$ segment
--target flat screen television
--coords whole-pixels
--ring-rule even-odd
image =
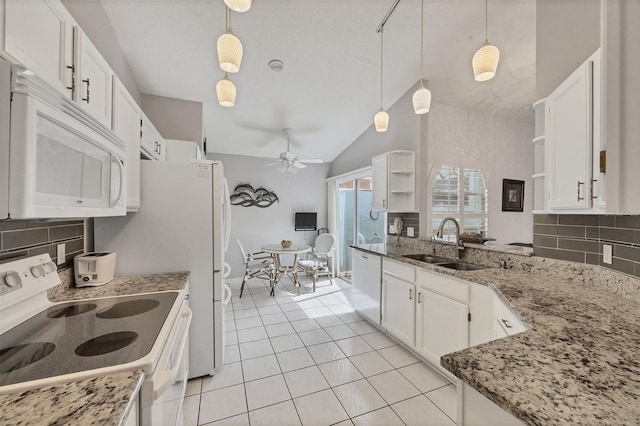
[[[295,231],[313,231],[317,230],[317,212],[295,212]]]

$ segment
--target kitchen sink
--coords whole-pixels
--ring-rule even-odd
[[[440,263],[436,266],[439,266],[450,269],[466,271],[470,271],[486,269],[486,267],[477,265],[459,262],[449,262],[447,263]]]
[[[439,257],[434,256],[426,254],[410,254],[406,255],[402,256],[409,259],[415,260],[426,263],[437,264],[445,262],[449,262],[449,260],[445,258]]]

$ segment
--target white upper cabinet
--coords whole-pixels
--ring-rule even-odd
[[[112,96],[112,84],[114,73],[106,61],[97,49],[79,27],[74,27],[74,42],[75,62],[77,71],[75,97],[75,101],[104,125],[110,129],[111,123],[112,110],[111,106]]]
[[[140,168],[141,110],[124,86],[115,76],[113,82],[113,105],[112,130],[126,143],[127,165],[127,211],[137,211],[140,206]]]
[[[166,152],[165,141],[144,113],[142,113],[141,126],[141,154],[148,159],[160,160],[161,161],[166,158]]]
[[[547,175],[548,209],[559,213],[565,212],[594,212],[593,208],[604,207],[605,203],[603,191],[604,185],[604,174],[600,172],[600,151],[603,150],[601,134],[601,59],[599,50],[591,57],[554,91],[546,98],[546,139]]]
[[[71,16],[61,3],[56,0],[6,0],[5,7],[5,17],[4,50],[16,60],[67,96],[72,97],[73,61],[73,28],[75,23]]]
[[[414,151],[392,151],[372,158],[373,191],[372,204],[372,209],[377,211],[400,212],[416,212],[415,157]]]

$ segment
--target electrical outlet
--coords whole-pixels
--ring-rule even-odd
[[[414,227],[407,227],[407,237],[414,237]]]
[[[389,225],[389,234],[394,234],[396,233],[395,228],[395,226],[393,225]]]
[[[66,244],[62,243],[57,245],[57,265],[62,265],[65,261],[66,252],[65,245]]]
[[[603,244],[603,263],[608,264],[612,264],[612,245]]]

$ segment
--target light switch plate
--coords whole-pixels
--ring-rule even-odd
[[[612,264],[612,246],[610,245],[604,244],[603,247],[603,263],[608,264]]]
[[[414,237],[414,227],[407,227],[407,237]]]
[[[66,254],[65,249],[65,245],[66,244],[62,243],[57,245],[57,265],[60,265],[64,263]]]
[[[389,225],[389,234],[394,234],[396,233],[395,228],[395,226],[393,225]]]

